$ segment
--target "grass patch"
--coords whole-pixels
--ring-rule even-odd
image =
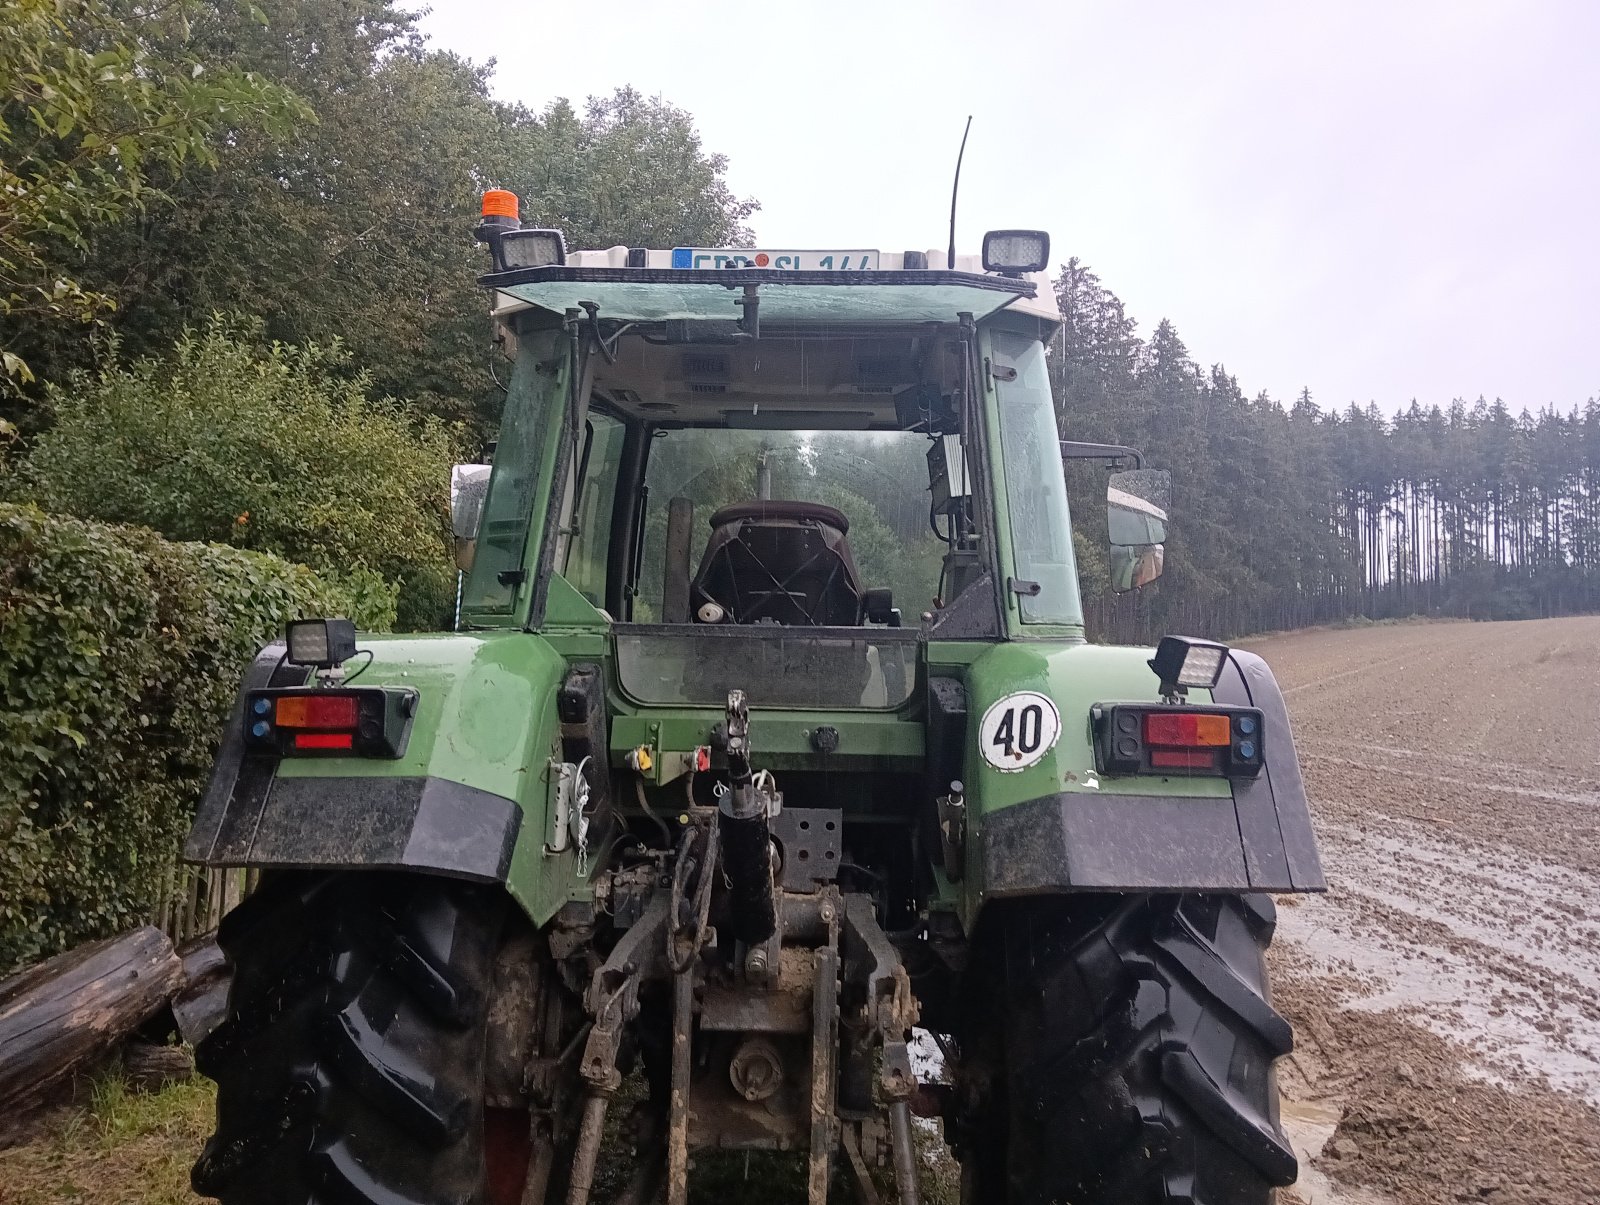
[[[213,1127],[216,1087],[201,1076],[150,1095],[129,1092],[120,1078],[109,1074],[94,1082],[86,1106],[63,1110],[38,1139],[0,1152],[0,1205],[202,1205],[189,1188],[189,1169]],[[768,1205],[805,1199],[804,1154],[767,1152],[699,1152],[690,1184],[691,1201],[721,1205]],[[938,1136],[937,1123],[919,1122],[914,1127],[924,1205],[954,1205],[959,1196],[959,1170]],[[631,1174],[633,1153],[625,1129],[629,1103],[643,1096],[642,1083],[630,1081],[625,1099],[614,1106],[597,1179],[596,1202],[605,1201],[619,1192]],[[835,1200],[854,1201],[845,1183],[842,1152],[836,1161]],[[892,1175],[882,1168],[877,1176],[884,1201],[894,1200]]]
[[[0,1205],[196,1205],[201,1200],[189,1188],[189,1171],[213,1125],[215,1085],[200,1077],[149,1095],[129,1092],[119,1076],[109,1075],[94,1082],[87,1106],[64,1111],[43,1137],[0,1153]]]

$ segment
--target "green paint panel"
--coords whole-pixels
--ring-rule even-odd
[[[560,574],[554,574],[549,579],[543,628],[547,631],[578,628],[604,633],[609,629],[609,623],[601,612]]]
[[[1063,791],[1202,797],[1229,795],[1228,781],[1216,778],[1106,777],[1095,772],[1089,711],[1095,702],[1160,702],[1158,681],[1146,664],[1153,650],[1067,642],[1015,641],[991,646],[968,670],[969,744],[966,760],[968,795],[976,815]],[[997,701],[1017,691],[1037,691],[1053,699],[1061,715],[1061,734],[1055,746],[1035,765],[1018,772],[1002,772],[985,761],[978,748],[977,732],[984,712]],[[1196,702],[1206,692],[1194,692]]]
[[[919,719],[846,712],[766,711],[751,709],[750,727],[753,756],[758,765],[776,770],[821,768],[811,742],[815,728],[828,724],[839,731],[839,746],[833,764],[850,769],[920,770],[924,754],[924,729]],[[668,782],[680,772],[679,757],[706,743],[711,729],[725,718],[722,710],[665,708],[613,716],[611,742],[613,764],[620,764],[627,751],[645,744],[658,752],[653,778]]]
[[[483,632],[395,637],[362,635],[360,644],[374,653],[372,665],[360,675],[360,684],[408,686],[419,691],[418,708],[405,757],[395,760],[329,757],[284,759],[279,770],[280,777],[435,777],[464,784],[516,801],[524,815],[507,888],[538,924],[546,921],[583,882],[577,878],[576,849],[554,857],[544,854],[549,792],[549,759],[559,751],[556,691],[565,674],[565,660],[542,637],[529,633]]]
[[[1231,796],[1231,786],[1226,779],[1141,776],[1106,777],[1095,770],[1090,711],[1097,702],[1160,702],[1158,681],[1146,663],[1154,650],[1066,642],[1016,641],[991,646],[967,670],[969,733],[965,764],[969,822],[965,876],[960,884],[960,911],[966,924],[975,923],[984,895],[982,852],[985,818],[1008,807],[1062,792],[1208,798]],[[984,712],[996,702],[1017,691],[1038,691],[1054,701],[1062,718],[1059,739],[1037,764],[1017,772],[1001,772],[984,759],[977,745]],[[1192,702],[1210,701],[1209,691],[1193,691]]]

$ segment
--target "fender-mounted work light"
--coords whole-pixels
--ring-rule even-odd
[[[1189,688],[1213,688],[1219,679],[1229,651],[1227,645],[1179,636],[1164,636],[1159,643],[1155,655],[1148,663],[1160,680],[1160,690],[1163,698],[1181,695]]]
[[[985,233],[982,246],[982,259],[984,270],[1012,277],[1046,270],[1049,262],[1050,240],[1047,232],[1032,230],[1002,230]]]
[[[324,669],[334,669],[356,655],[355,627],[352,621],[342,618],[315,618],[290,622],[286,630],[286,660],[293,664]]]

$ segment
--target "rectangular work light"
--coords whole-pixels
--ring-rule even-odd
[[[1227,645],[1180,636],[1164,636],[1159,643],[1155,655],[1148,663],[1160,680],[1162,695],[1179,693],[1189,688],[1213,688],[1219,679],[1229,651]]]
[[[355,627],[352,621],[342,618],[314,618],[289,622],[286,631],[286,659],[292,664],[330,670],[351,659],[356,653]]]
[[[1035,230],[1002,230],[985,233],[982,247],[982,260],[985,271],[997,272],[1009,276],[1019,276],[1025,273],[1043,271],[1048,267],[1050,246],[1049,233]]]
[[[548,229],[527,229],[503,232],[499,237],[496,249],[502,270],[522,269],[565,264],[564,237],[560,231]]]

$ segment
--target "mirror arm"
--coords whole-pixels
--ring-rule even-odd
[[[1135,471],[1143,468],[1143,456],[1137,449],[1128,446],[1081,442],[1062,440],[1060,444],[1060,453],[1063,459],[1104,459],[1113,460],[1132,459]]]

